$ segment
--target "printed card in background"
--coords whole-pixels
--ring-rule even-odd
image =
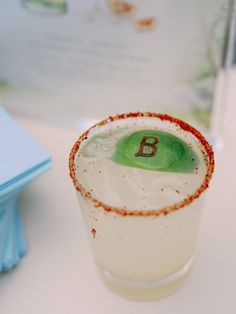
[[[15,111],[41,116],[46,119],[75,124],[92,119],[96,120],[113,113],[142,110],[147,111],[165,112],[182,117],[201,128],[208,129],[210,124],[216,76],[226,54],[228,37],[227,32],[231,17],[229,13],[232,8],[232,1],[224,0],[185,0],[181,1],[163,0],[88,0],[84,1],[70,0],[16,0],[6,3],[0,12],[1,25],[0,30],[0,97],[5,104]]]

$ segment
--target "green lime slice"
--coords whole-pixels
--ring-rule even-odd
[[[118,142],[115,151],[111,157],[113,161],[121,165],[149,170],[182,173],[193,173],[199,162],[197,155],[187,143],[175,136],[166,132],[150,130],[142,130],[121,138]]]

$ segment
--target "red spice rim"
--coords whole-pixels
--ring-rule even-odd
[[[202,194],[208,187],[214,171],[214,154],[211,146],[204,137],[198,130],[191,126],[187,123],[181,120],[168,115],[150,112],[133,112],[125,114],[119,114],[115,116],[110,116],[110,117],[95,124],[91,127],[85,132],[81,135],[74,145],[71,151],[69,159],[69,166],[70,176],[77,191],[81,193],[84,198],[89,200],[93,202],[95,208],[99,207],[103,208],[107,212],[112,212],[124,216],[153,216],[166,215],[171,212],[178,210],[190,204]],[[79,149],[82,142],[87,139],[90,132],[97,127],[103,126],[114,121],[121,120],[128,118],[143,118],[141,117],[156,118],[162,121],[168,121],[175,124],[183,130],[190,133],[197,139],[205,149],[208,160],[207,172],[203,181],[199,188],[192,194],[180,202],[160,209],[148,210],[147,211],[131,210],[124,208],[114,207],[103,202],[95,198],[92,193],[88,191],[80,184],[76,178],[76,174],[75,157]]]

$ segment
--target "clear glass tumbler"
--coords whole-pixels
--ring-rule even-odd
[[[154,299],[168,294],[173,291],[183,282],[191,267],[203,206],[205,192],[214,171],[214,156],[211,147],[202,135],[195,129],[181,120],[162,114],[138,112],[111,117],[96,124],[79,137],[72,149],[69,162],[70,174],[77,192],[97,266],[102,279],[108,287],[117,293],[129,298],[140,299]],[[163,159],[164,167],[158,171],[152,171],[152,160],[162,153],[162,133],[167,131],[187,143],[189,149],[198,152],[198,166],[194,165],[193,171],[187,172],[188,160],[183,161],[182,166],[168,171],[165,158]],[[136,153],[132,155],[127,166],[123,160],[119,165],[111,159],[100,161],[103,153],[107,157],[112,150],[114,157],[114,143],[120,143],[120,139],[116,137],[120,130],[129,134],[135,131],[150,135],[142,137],[142,141],[132,148]],[[167,148],[174,151],[178,151],[178,144],[174,143]],[[186,156],[195,162],[189,150]],[[149,169],[145,169],[142,163],[148,164]],[[160,134],[159,138],[154,136],[154,131]],[[127,155],[127,146],[123,153]],[[93,140],[93,145],[86,149]]]

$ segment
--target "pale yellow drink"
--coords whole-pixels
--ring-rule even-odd
[[[207,186],[214,166],[212,151],[208,143],[192,128],[184,130],[185,124],[180,124],[175,120],[161,119],[158,115],[142,117],[140,113],[137,117],[125,117],[96,127],[82,137],[72,151],[70,162],[72,177],[74,181],[88,231],[97,265],[102,278],[108,286],[118,293],[130,298],[151,299],[170,293],[183,281],[190,267],[195,248],[196,240],[202,212],[204,198],[202,193]],[[162,132],[176,136],[188,145],[197,160],[197,166],[187,172],[178,170],[164,171],[151,170],[130,165],[118,164],[114,156],[118,143],[123,139],[138,132],[151,133],[147,130]]]

